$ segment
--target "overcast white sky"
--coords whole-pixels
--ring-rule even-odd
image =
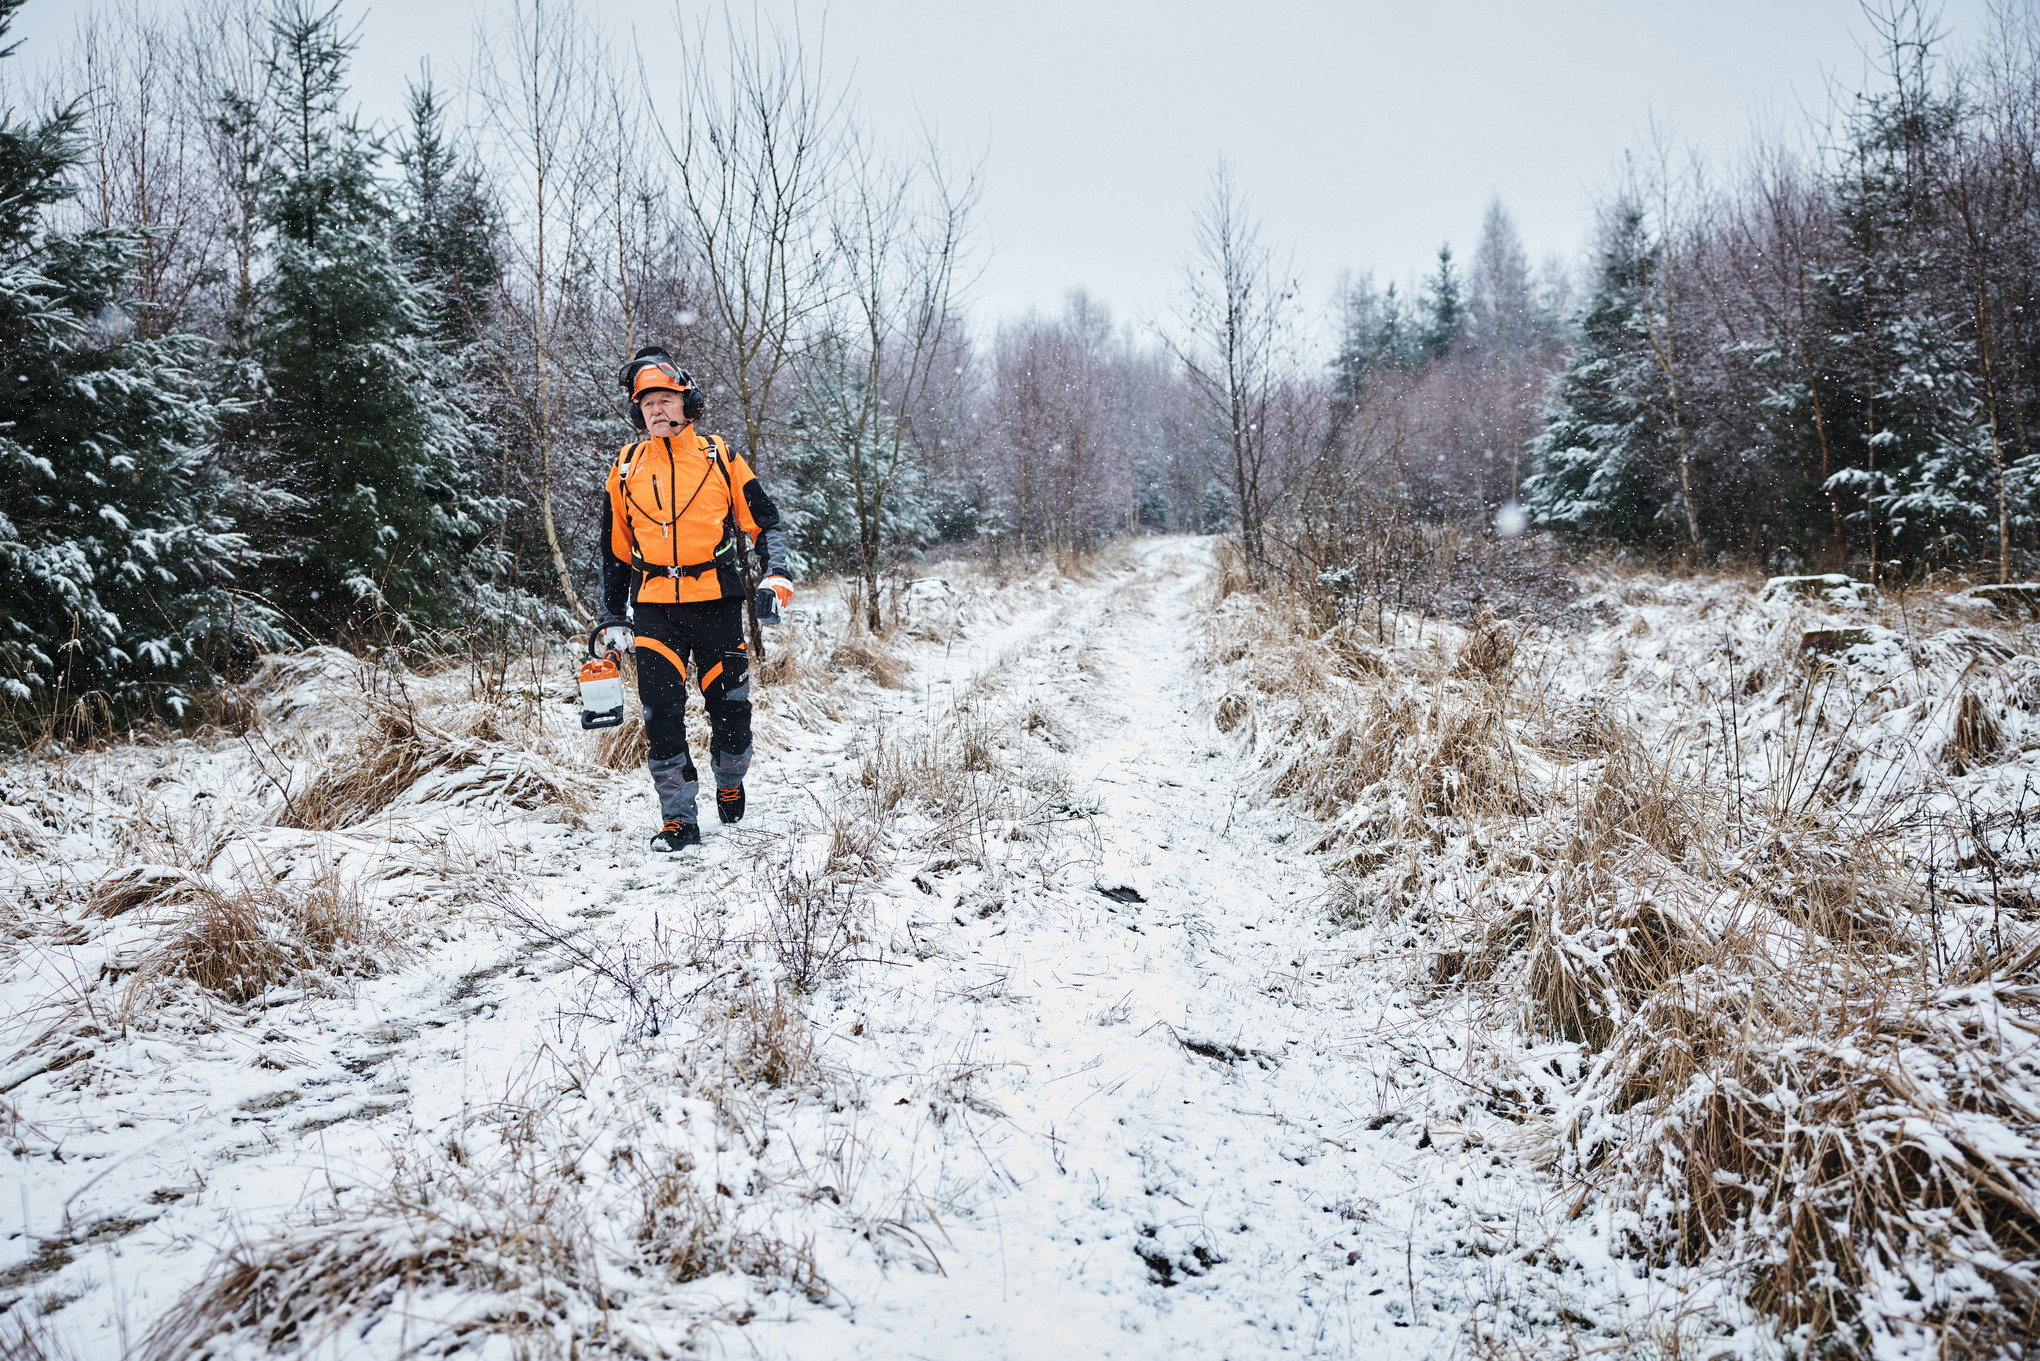
[[[985,320],[1058,303],[1064,288],[1084,284],[1130,319],[1167,306],[1188,244],[1190,213],[1217,158],[1228,158],[1276,237],[1293,243],[1312,298],[1324,296],[1345,267],[1401,279],[1426,267],[1441,240],[1468,255],[1487,200],[1498,194],[1514,215],[1532,255],[1579,252],[1593,194],[1654,119],[1711,155],[1732,156],[1759,124],[1797,123],[1801,107],[1824,105],[1830,75],[1855,89],[1868,32],[1856,0],[1267,0],[1257,5],[1200,0],[1040,0],[1003,4],[839,0],[798,5],[804,30],[825,26],[830,63],[848,71],[876,122],[904,134],[918,118],[936,122],[945,141],[983,153],[987,175],[981,226],[988,254],[977,297]],[[498,19],[509,0],[345,0],[345,12],[361,23],[356,82],[365,115],[388,123],[399,115],[404,81],[427,55],[443,78],[466,68],[475,24]],[[697,16],[704,6],[582,0],[596,21],[649,42],[668,40],[676,13]],[[81,0],[31,0],[14,28],[27,60],[67,39]],[[1947,0],[1943,20],[1957,47],[1982,26],[1987,0]],[[791,19],[789,0],[758,0],[762,15]]]

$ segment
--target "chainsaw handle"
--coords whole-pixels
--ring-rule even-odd
[[[601,646],[604,636],[613,630],[622,633],[627,641],[632,637],[629,625],[621,621],[612,621],[595,626],[587,640],[587,652],[590,657],[619,656],[622,649]]]

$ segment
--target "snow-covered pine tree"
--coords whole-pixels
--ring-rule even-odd
[[[1341,427],[1359,411],[1366,389],[1367,378],[1375,362],[1381,300],[1374,287],[1371,274],[1362,274],[1356,279],[1342,281],[1339,292],[1340,328],[1338,345],[1330,367],[1332,385],[1331,400],[1334,424]]]
[[[407,86],[407,138],[395,157],[404,174],[394,240],[408,277],[425,290],[433,340],[451,349],[475,342],[490,319],[492,292],[502,272],[496,250],[497,211],[485,187],[478,166],[462,154],[446,132],[444,107],[428,70],[423,81]]]
[[[1437,269],[1426,282],[1422,300],[1423,316],[1420,340],[1421,351],[1430,362],[1439,362],[1446,358],[1460,340],[1465,321],[1465,313],[1460,282],[1449,244],[1441,244],[1437,256]]]
[[[1531,355],[1542,339],[1543,326],[1533,295],[1530,265],[1513,222],[1499,199],[1491,200],[1484,217],[1481,238],[1475,253],[1465,317],[1465,344],[1472,356],[1485,365],[1505,364]]]
[[[1558,376],[1543,428],[1526,449],[1533,471],[1523,484],[1523,502],[1534,523],[1565,531],[1637,542],[1653,535],[1676,487],[1666,464],[1672,459],[1661,372],[1652,354],[1641,307],[1659,248],[1649,238],[1641,207],[1626,202],[1617,204],[1606,218],[1594,289],[1581,318],[1579,344],[1568,367]]]
[[[489,340],[502,272],[500,215],[476,161],[447,133],[444,106],[428,69],[422,82],[407,85],[407,126],[395,159],[402,172],[393,237],[397,258],[430,317],[426,335],[437,352],[426,356],[442,376],[433,390],[454,409],[462,434],[458,446],[465,486],[494,489],[495,498],[470,510],[470,515],[494,526],[487,540],[467,558],[475,583],[468,597],[468,626],[499,642],[528,628],[572,633],[578,624],[571,612],[524,589],[515,579],[514,555],[504,547],[504,519],[519,508],[508,487],[501,429],[483,415],[502,394],[502,370]],[[589,430],[589,443],[600,446],[610,432]]]
[[[141,242],[131,233],[100,228],[66,236],[46,229],[47,211],[70,194],[64,178],[77,161],[75,105],[30,124],[0,120],[0,354],[7,381],[0,383],[0,689],[39,712],[93,694],[114,714],[181,709],[229,650],[283,642],[271,611],[232,592],[233,574],[254,557],[221,508],[223,486],[208,457],[218,413],[195,376],[203,343],[189,334],[140,339],[130,328],[130,288]],[[0,38],[22,1],[0,0]]]
[[[1222,533],[1229,529],[1233,522],[1234,499],[1224,483],[1214,478],[1206,481],[1200,501],[1200,518],[1197,531],[1207,534]]]
[[[852,436],[834,419],[812,381],[802,391],[788,416],[788,437],[776,454],[774,495],[785,527],[790,564],[796,577],[807,578],[826,571],[842,570],[855,561],[856,527],[845,465],[837,444]]]
[[[1396,285],[1392,282],[1385,287],[1380,299],[1369,367],[1412,371],[1421,369],[1427,361],[1422,324],[1399,294]]]
[[[461,458],[471,432],[449,395],[457,374],[431,337],[433,293],[408,276],[393,241],[393,213],[375,173],[376,145],[340,107],[352,42],[338,28],[337,9],[319,12],[306,0],[284,0],[273,22],[276,43],[268,72],[279,117],[262,207],[273,261],[259,298],[256,353],[261,365],[262,403],[256,433],[278,486],[295,500],[262,526],[273,598],[295,618],[323,632],[361,626],[371,614],[396,631],[449,621],[462,600],[473,552],[499,505],[480,495]]]
[[[1877,559],[1962,558],[1995,546],[1996,490],[1989,440],[1981,425],[1973,338],[1936,299],[1934,245],[1928,232],[1929,165],[1961,115],[1955,103],[1920,88],[1863,100],[1852,127],[1850,153],[1830,193],[1836,228],[1833,265],[1821,275],[1817,314],[1840,363],[1831,401],[1823,391],[1830,442],[1842,465],[1830,480],[1850,494],[1849,517]]]

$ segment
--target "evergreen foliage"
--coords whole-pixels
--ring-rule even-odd
[[[1368,367],[1413,371],[1422,368],[1427,358],[1421,324],[1398,293],[1396,285],[1391,282],[1384,291],[1380,301]]]
[[[1334,412],[1352,413],[1364,402],[1370,377],[1380,372],[1419,372],[1431,363],[1426,327],[1392,283],[1377,292],[1370,277],[1363,276],[1342,291],[1339,342],[1330,367],[1332,385],[1331,398]]]
[[[400,209],[394,239],[408,278],[423,290],[431,320],[429,334],[439,345],[454,348],[478,341],[491,319],[490,294],[501,273],[496,251],[497,215],[478,166],[461,154],[446,131],[444,107],[428,72],[423,81],[407,88],[408,138],[395,157],[404,174]]]
[[[1579,342],[1569,364],[1558,377],[1544,427],[1529,447],[1536,470],[1523,484],[1523,504],[1533,521],[1554,528],[1633,541],[1652,536],[1672,487],[1665,465],[1668,441],[1662,376],[1651,351],[1641,307],[1659,247],[1648,239],[1642,210],[1633,203],[1622,203],[1608,216],[1592,293],[1581,318]]]
[[[1995,517],[1995,490],[1986,447],[1979,467],[1973,343],[1938,305],[1929,280],[1935,261],[1922,232],[1920,165],[1924,146],[1942,140],[1959,115],[1951,101],[1928,99],[1918,107],[1890,96],[1865,100],[1852,127],[1852,166],[1832,188],[1836,228],[1836,261],[1820,278],[1819,316],[1836,349],[1856,360],[1840,370],[1829,388],[1837,415],[1830,423],[1830,444],[1841,453],[1833,484],[1853,492],[1848,522],[1881,537],[1880,556],[1914,555],[1936,548],[1955,558],[1982,547]]]
[[[1557,339],[1563,321],[1541,308],[1533,293],[1531,269],[1517,231],[1502,204],[1495,200],[1487,209],[1470,281],[1464,315],[1462,345],[1472,358],[1484,363],[1507,363],[1531,356]]]
[[[394,243],[394,215],[374,174],[375,144],[339,107],[352,40],[339,32],[335,9],[317,13],[303,0],[291,0],[274,19],[276,47],[269,74],[283,113],[262,205],[274,259],[260,297],[256,352],[261,366],[262,401],[257,431],[277,490],[286,494],[262,535],[273,599],[298,621],[323,633],[361,624],[373,613],[398,630],[450,620],[486,522],[499,508],[477,494],[462,466],[468,428],[448,396],[455,374],[431,336],[433,290],[408,276]]]
[[[790,437],[776,461],[775,503],[780,507],[795,575],[808,576],[853,569],[859,560],[855,473],[881,466],[892,431],[891,419],[882,413],[859,422],[858,413],[865,407],[858,374],[846,366],[818,364],[808,377],[789,418]],[[884,551],[915,556],[943,537],[936,518],[945,508],[951,520],[968,512],[973,528],[977,517],[946,498],[915,465],[902,468],[882,508],[880,541]]]
[[[208,672],[236,646],[281,642],[270,611],[232,591],[233,577],[253,556],[224,510],[227,487],[209,458],[218,413],[198,376],[204,346],[192,335],[136,338],[127,293],[141,244],[136,233],[99,229],[65,235],[45,229],[46,211],[72,192],[64,178],[78,163],[76,105],[32,123],[0,123],[0,373],[0,563],[0,690],[44,707],[95,693],[102,708],[124,714],[160,707],[179,713]],[[0,0],[0,36],[18,4]]]
[[[1813,171],[1780,161],[1734,195],[1687,207],[1674,229],[1622,207],[1584,321],[1582,345],[1555,390],[1543,431],[1528,443],[1532,514],[1543,525],[1631,544],[1666,538],[1676,512],[1687,545],[1880,574],[1954,566],[2009,577],[2034,571],[2040,460],[2029,435],[2040,423],[2040,333],[2031,322],[2040,249],[2031,93],[2040,73],[2011,55],[1984,80],[1934,82],[1928,58],[1933,34],[1893,21],[1888,90],[1857,97],[1841,124],[1845,137]],[[1689,523],[1676,471],[1682,457],[1690,470],[1695,515]]]
[[[1423,321],[1419,344],[1422,354],[1432,362],[1440,361],[1450,354],[1459,340],[1465,317],[1460,283],[1448,243],[1439,247],[1436,272],[1427,280],[1423,301]]]

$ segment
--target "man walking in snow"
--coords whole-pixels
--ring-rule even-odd
[[[723,438],[696,432],[702,401],[689,376],[663,349],[644,347],[622,368],[618,382],[630,398],[633,423],[647,438],[622,449],[607,478],[603,533],[601,622],[589,643],[593,654],[636,650],[638,690],[650,745],[649,770],[660,801],[662,825],[651,841],[652,850],[668,854],[701,842],[697,816],[698,774],[688,752],[684,713],[690,673],[702,693],[711,728],[710,749],[718,815],[725,825],[742,819],[745,807],[744,780],[752,755],[749,655],[745,640],[744,577],[739,565],[739,531],[750,537],[765,567],[755,604],[760,622],[777,625],[792,596],[778,511],[744,460],[730,452]]]

